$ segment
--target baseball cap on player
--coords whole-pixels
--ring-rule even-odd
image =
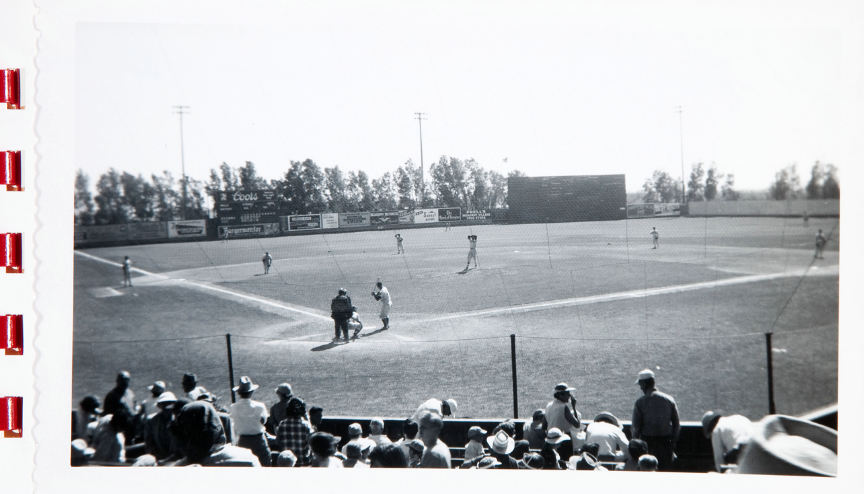
[[[645,369],[641,371],[640,371],[638,375],[638,380],[634,383],[637,384],[641,381],[649,379],[653,379],[656,377],[655,376],[654,372],[649,369]]]
[[[345,295],[347,294],[347,290],[343,288],[339,288],[338,293],[340,295]]]
[[[157,392],[161,394],[161,393],[165,391],[166,387],[164,381],[158,380],[160,381],[155,381],[152,385],[148,386],[147,387],[148,390],[152,392]]]
[[[443,401],[449,406],[450,410],[450,416],[455,416],[456,411],[457,407],[457,403],[456,400],[452,399],[447,399]]]

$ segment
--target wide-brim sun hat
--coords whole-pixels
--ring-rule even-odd
[[[554,445],[559,444],[567,439],[567,436],[564,435],[560,429],[554,427],[547,430],[545,441],[546,443]]]
[[[508,454],[512,452],[515,447],[515,440],[504,431],[500,431],[493,436],[488,437],[486,441],[489,446],[495,453],[502,454]]]
[[[595,416],[593,422],[603,421],[604,419],[610,422],[617,427],[622,428],[619,419],[610,412],[606,411],[602,411]]]

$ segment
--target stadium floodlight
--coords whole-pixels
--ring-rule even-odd
[[[676,111],[679,115],[679,126],[680,148],[680,156],[682,176],[682,189],[681,204],[685,203],[686,199],[686,187],[684,160],[683,135],[683,107],[680,105],[676,106]]]
[[[185,171],[184,143],[183,134],[183,115],[189,113],[189,106],[185,105],[173,105],[174,112],[179,116],[180,132],[181,167],[182,197],[181,215],[183,220],[187,220],[187,214],[186,210],[187,206],[187,177]]]

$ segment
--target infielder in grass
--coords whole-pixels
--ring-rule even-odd
[[[816,249],[814,255],[814,259],[824,259],[823,254],[824,247],[827,242],[827,240],[823,233],[822,229],[819,229],[816,238],[815,245]]]
[[[372,296],[381,303],[380,317],[383,324],[382,330],[386,330],[389,329],[389,317],[392,301],[388,290],[380,280],[376,284],[376,289],[372,292]]]
[[[652,249],[657,249],[659,246],[659,232],[657,232],[656,227],[652,227],[652,231],[650,233],[651,236],[653,241],[653,245]]]
[[[404,240],[398,232],[395,236],[395,237],[397,244],[397,254],[404,254],[403,240]]]
[[[132,265],[131,261],[129,256],[125,256],[124,261],[122,266],[123,276],[123,287],[132,287],[131,269]]]
[[[477,235],[468,235],[469,245],[469,249],[467,261],[465,271],[469,270],[470,263],[473,259],[476,269],[478,267],[477,260],[476,243],[477,245]]]
[[[264,268],[264,275],[269,274],[269,271],[272,264],[273,260],[269,253],[270,252],[265,252],[265,254],[262,259],[262,261]]]

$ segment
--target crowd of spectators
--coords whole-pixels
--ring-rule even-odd
[[[666,471],[675,470],[676,446],[681,430],[675,398],[657,390],[654,372],[645,369],[636,378],[642,394],[634,403],[629,439],[619,418],[607,411],[598,412],[587,425],[578,409],[573,389],[564,382],[554,386],[549,404],[534,411],[530,420],[520,424],[510,419],[497,424],[490,432],[476,425],[469,428],[458,445],[445,444],[441,436],[446,420],[455,415],[458,405],[454,399],[428,399],[403,423],[398,437],[390,439],[382,418],[373,418],[365,424],[351,423],[344,438],[319,429],[323,419],[322,407],[311,407],[284,382],[275,389],[276,401],[270,407],[252,398],[259,386],[245,375],[233,389],[237,399],[226,408],[189,373],[183,376],[180,396],[166,389],[165,381],[157,381],[147,387],[149,394],[139,405],[130,387],[131,374],[121,371],[102,402],[94,395],[84,396],[72,416],[71,465],[202,466],[254,466],[340,468],[423,468]],[[811,433],[788,417],[764,427],[742,416],[707,411],[702,418],[703,435],[711,441],[715,468],[719,472],[736,470],[736,463],[749,461],[746,470],[764,473],[758,465],[772,465],[773,456],[789,454],[819,459],[811,473],[832,475],[836,470],[836,432],[832,456],[831,437],[820,429]],[[772,450],[768,436],[775,438],[778,433],[798,438],[784,443],[804,451]],[[451,449],[458,451],[462,458],[451,458]],[[761,446],[748,448],[751,442]]]

